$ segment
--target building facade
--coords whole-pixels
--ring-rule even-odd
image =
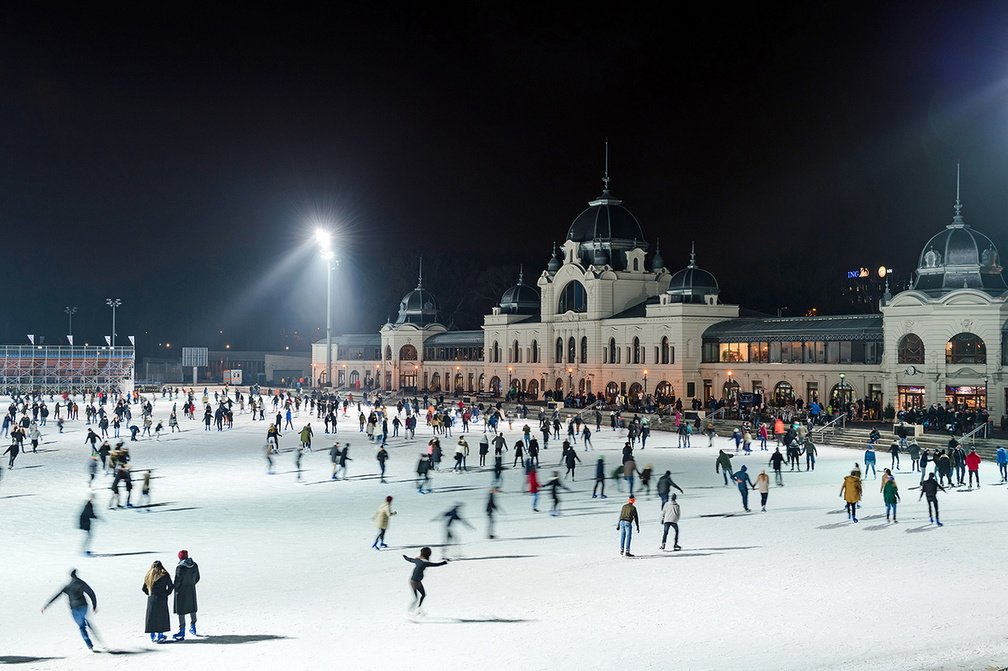
[[[957,198],[953,221],[924,244],[910,288],[893,296],[886,289],[876,313],[806,317],[769,317],[720,302],[718,280],[699,266],[693,249],[684,268],[668,270],[656,241],[652,248],[638,219],[611,192],[606,178],[603,191],[574,220],[534,283],[526,283],[523,274],[490,310],[478,331],[448,331],[439,321],[439,303],[422,281],[402,299],[396,321],[384,324],[378,333],[334,338],[333,375],[339,388],[502,394],[507,389],[522,390],[529,398],[541,398],[547,390],[561,394],[672,398],[708,400],[755,393],[774,406],[816,400],[822,403],[862,400],[872,409],[953,404],[988,408],[995,417],[1005,412],[1008,390],[1002,368],[1008,357],[1008,293],[994,242],[965,222]],[[325,382],[325,341],[313,345],[312,370],[316,381]]]

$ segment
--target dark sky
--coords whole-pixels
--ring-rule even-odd
[[[33,332],[55,340],[66,333],[65,305],[79,305],[73,328],[79,340],[100,341],[111,319],[104,297],[121,297],[118,336],[137,334],[144,352],[161,342],[241,348],[277,347],[324,325],[324,268],[309,238],[318,219],[334,223],[340,254],[336,330],[373,332],[412,284],[414,258],[464,258],[481,265],[524,265],[535,277],[572,220],[601,189],[604,139],[609,139],[612,184],[674,269],[686,264],[691,239],[696,241],[698,262],[719,277],[724,298],[756,309],[803,311],[840,282],[848,267],[886,265],[908,274],[925,240],[951,220],[957,162],[962,161],[964,216],[1003,246],[1008,197],[1008,6],[941,2],[760,4],[749,10],[704,4],[704,11],[678,5],[668,15],[634,7],[558,8],[479,3],[449,11],[420,6],[391,7],[239,3],[220,6],[12,3],[0,7],[0,218],[8,280],[0,340],[17,343]],[[435,291],[458,292],[441,273],[427,279]]]

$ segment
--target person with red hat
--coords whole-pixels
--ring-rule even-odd
[[[620,532],[620,556],[633,557],[630,550],[633,532],[632,525],[636,524],[637,533],[640,533],[639,518],[637,510],[635,506],[635,497],[630,496],[627,503],[622,507],[617,528]]]
[[[190,558],[187,550],[183,549],[178,552],[179,562],[175,570],[174,591],[174,612],[178,615],[179,625],[179,632],[173,635],[174,640],[185,640],[185,615],[190,615],[190,626],[189,631],[192,635],[196,635],[196,615],[197,609],[196,586],[200,579],[199,566]]]

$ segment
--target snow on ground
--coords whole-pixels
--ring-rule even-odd
[[[861,524],[848,523],[838,496],[842,478],[862,454],[823,446],[815,472],[785,473],[785,486],[771,488],[768,513],[742,513],[738,491],[713,472],[717,447],[735,449],[724,437],[711,448],[699,437],[691,449],[675,449],[675,435],[655,431],[637,464],[654,466],[655,479],[668,468],[682,488],[681,553],[660,552],[657,497],[639,497],[642,533],[634,538],[634,560],[619,557],[617,519],[624,499],[609,480],[606,500],[590,499],[594,460],[602,454],[610,472],[619,462],[623,436],[605,427],[593,437],[596,453],[579,452],[578,478],[562,496],[563,516],[532,512],[517,469],[505,473],[497,540],[486,539],[484,508],[491,472],[434,473],[434,494],[420,496],[412,484],[416,459],[430,433],[421,420],[416,441],[390,440],[389,485],[377,483],[374,450],[349,416],[341,422],[339,436],[351,443],[350,481],[333,482],[322,422],[313,419],[316,451],[305,456],[305,482],[297,483],[293,469],[296,431],[284,433],[277,475],[266,476],[263,450],[266,422],[251,422],[248,414],[236,416],[234,430],[204,432],[199,421],[180,420],[185,432],[132,444],[134,470],[154,471],[151,511],[106,510],[108,477],[100,480],[93,558],[81,557],[77,517],[88,493],[84,421],[69,422],[63,436],[50,421],[40,453],[22,455],[0,483],[0,528],[4,574],[0,603],[0,662],[31,669],[228,669],[239,668],[528,669],[982,669],[1008,665],[1008,643],[994,625],[1006,602],[997,568],[1005,553],[1006,493],[992,464],[983,464],[983,489],[940,495],[944,528],[930,526],[912,472],[897,473],[903,497],[899,524],[886,524],[877,481],[866,480]],[[143,634],[145,598],[140,589],[145,570],[158,558],[172,571],[179,548],[186,548],[201,567],[199,639],[157,646]],[[427,572],[427,619],[407,619],[409,566],[401,557],[428,543],[440,557],[441,526],[433,519],[457,501],[476,530],[462,529],[462,558]],[[93,622],[113,655],[86,652],[63,599],[42,615],[38,610],[63,582],[72,566],[97,590],[100,605]],[[396,497],[386,552],[372,551],[372,515],[387,494]],[[768,463],[768,452],[734,458],[755,474]],[[540,461],[547,474],[559,459],[560,449],[552,442]],[[154,417],[166,419],[171,403],[158,398]],[[479,436],[470,434],[473,465]],[[450,456],[455,440],[441,440]],[[506,437],[517,440],[521,422]]]

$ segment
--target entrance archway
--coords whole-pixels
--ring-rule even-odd
[[[501,396],[501,379],[497,376],[493,376],[490,380],[489,387],[489,391],[495,396]]]

